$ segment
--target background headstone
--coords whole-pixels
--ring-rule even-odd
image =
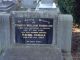
[[[9,47],[10,45],[10,19],[9,21],[10,14],[4,13],[0,13],[0,49],[5,49]]]
[[[37,4],[37,0],[21,0],[21,7],[26,8],[36,8]]]
[[[54,0],[41,0],[41,3],[48,4],[53,4]]]
[[[56,35],[57,39],[57,43],[58,47],[67,52],[71,52],[71,44],[72,40],[71,42],[72,38],[71,40],[72,36],[72,31],[73,19],[71,15],[67,15],[61,14],[58,16],[58,20],[57,31],[57,37]]]

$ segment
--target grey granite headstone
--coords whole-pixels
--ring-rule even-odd
[[[57,32],[57,43],[58,47],[67,52],[71,52],[71,48],[72,36],[72,31],[73,19],[71,15],[65,14],[67,15],[61,14],[58,16]]]
[[[12,1],[4,1],[0,3],[0,12],[9,12],[15,10],[15,3]]]
[[[56,4],[53,0],[41,0],[38,5],[37,5],[35,10],[39,10],[44,11],[48,10],[49,11],[54,11],[59,13],[58,8]]]
[[[72,42],[71,44],[72,40],[72,29],[73,23],[73,19],[72,15],[65,14],[64,16],[64,14],[60,14],[58,17],[57,31],[57,46],[62,49],[64,58],[66,60],[73,60],[73,58],[71,54],[71,48]]]
[[[54,0],[41,0],[41,3],[48,4],[53,4]]]
[[[3,59],[1,60],[27,60],[25,59],[30,60],[63,60],[62,53],[61,51],[71,52],[71,37],[72,31],[71,33],[72,29],[71,30],[72,26],[72,20],[73,20],[71,15],[66,15],[58,14],[57,12],[53,11],[54,12],[50,11],[14,11],[11,13],[12,19],[9,20],[9,16],[11,15],[5,14],[6,15],[2,14],[0,18],[1,19],[0,22],[1,22],[0,26],[1,24],[0,29],[1,27],[0,32],[1,32],[0,36],[1,40],[0,40],[1,42],[0,43],[2,48],[5,48],[11,46],[11,48],[10,48],[3,53]],[[15,19],[14,17],[18,17],[29,18],[47,18],[51,19],[49,18],[53,19],[53,35],[52,44],[49,45],[48,43],[47,45],[43,44],[41,45],[42,44],[38,45],[40,44],[34,44],[36,45],[32,44],[28,45],[28,44],[23,45],[19,44],[19,46],[15,41],[15,22],[14,18]],[[66,60],[72,60],[68,57],[71,56],[70,54],[69,56],[67,55],[68,56],[65,55]],[[11,27],[10,25],[11,23]]]
[[[36,8],[37,4],[37,0],[21,0],[21,7],[24,8]]]
[[[10,14],[4,13],[0,13],[0,49],[4,49],[10,46],[10,19],[9,21]]]
[[[28,39],[28,38],[26,38],[24,39],[25,36],[22,36],[22,38],[20,38],[20,34],[21,34],[20,30],[22,31],[20,28],[19,30],[14,29],[15,29],[17,24],[15,24],[17,20],[18,22],[20,16],[20,18],[24,18],[21,20],[22,22],[25,21],[25,18],[26,18],[26,20],[28,20],[28,22],[31,22],[32,21],[33,22],[34,21],[35,22],[35,21],[38,21],[40,19],[40,22],[37,23],[37,24],[36,23],[27,23],[27,21],[26,22],[27,24],[24,23],[22,23],[26,25],[25,28],[27,28],[27,24],[30,24],[30,25],[37,25],[40,26],[41,24],[43,25],[46,25],[47,22],[49,22],[49,21],[53,21],[49,23],[49,24],[52,26],[52,30],[47,30],[46,35],[43,37],[46,38],[47,41],[49,41],[49,40],[53,42],[49,44],[56,44],[54,42],[55,41],[55,29],[56,28],[55,25],[56,23],[55,22],[57,22],[57,18],[56,17],[57,17],[57,12],[55,13],[51,11],[51,12],[48,12],[48,11],[14,11],[12,12],[13,20],[12,20],[12,33],[11,33],[12,35],[11,36],[12,36],[11,38],[12,38],[13,43],[16,43],[16,41],[21,40],[22,39],[22,42],[26,43],[24,41],[26,41],[29,40],[30,43],[30,40],[29,39],[31,39],[34,42],[38,41],[34,38],[34,33],[32,37]],[[46,29],[45,30],[43,28],[39,30],[43,30],[42,32],[45,32],[46,31]],[[34,31],[32,31],[30,32],[30,31],[26,31],[26,32],[29,32],[25,34],[28,34]],[[41,32],[37,29],[38,31],[35,31],[35,32]],[[35,39],[34,41],[31,38],[34,38]],[[41,18],[44,19],[42,22]],[[42,24],[43,22],[45,22],[45,24]],[[50,23],[53,23],[53,25],[50,24]],[[49,36],[51,35],[52,37],[51,38]],[[34,30],[31,26],[32,30]],[[17,32],[19,32],[18,34],[16,34]],[[42,44],[42,43],[38,43],[38,44]],[[48,23],[47,26],[49,26]],[[47,21],[46,19],[48,19]],[[29,30],[31,30],[28,28]],[[51,34],[49,35],[49,33]],[[40,40],[40,38],[38,40]],[[20,43],[22,43],[19,41]],[[50,32],[47,31],[50,31]],[[16,18],[18,18],[16,19]],[[38,19],[36,20],[36,19]],[[20,24],[22,24],[20,23]],[[49,29],[51,29],[49,28]],[[28,30],[26,29],[26,30]],[[40,34],[38,33],[38,34]],[[37,37],[35,36],[35,37]],[[50,39],[48,40],[48,39]],[[31,43],[31,44],[33,44]],[[38,24],[39,24],[39,25]],[[24,29],[23,29],[24,30]],[[36,30],[36,29],[35,29]],[[23,31],[24,32],[24,31]],[[16,32],[16,33],[15,32]],[[52,32],[52,33],[51,33]],[[20,33],[20,34],[19,33]],[[43,33],[44,34],[44,33]],[[23,39],[22,38],[23,38]],[[35,40],[36,40],[36,41]],[[42,40],[43,41],[43,40]]]
[[[63,58],[62,54],[61,49],[57,48],[55,44],[56,44],[55,39],[56,41],[55,34],[56,30],[55,32],[56,23],[57,19],[56,18],[57,14],[53,12],[49,12],[45,11],[41,12],[42,11],[31,11],[27,12],[23,11],[14,11],[13,13],[12,11],[13,20],[11,20],[12,24],[11,22],[11,29],[10,27],[11,31],[11,34],[10,32],[11,35],[10,34],[11,37],[10,41],[11,39],[11,42],[8,41],[8,39],[6,41],[11,44],[11,46],[10,44],[11,48],[8,48],[8,49],[4,51],[3,56],[4,57],[0,60],[63,60]],[[15,25],[14,18],[13,19],[14,15],[16,17],[24,17],[24,16],[28,18],[52,18],[54,23],[53,26],[54,28],[53,29],[54,33],[53,31],[53,37],[52,44],[46,44],[48,45],[44,44],[28,44],[30,45],[26,44],[25,45],[23,44],[17,44],[15,41],[14,43],[15,39],[15,27],[14,23]],[[9,33],[9,29],[7,33],[6,31],[7,35]],[[6,38],[10,38],[10,37],[6,37]],[[8,46],[7,44],[6,46]]]

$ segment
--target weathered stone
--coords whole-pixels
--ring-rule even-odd
[[[4,57],[3,55],[3,60],[63,60],[63,59],[62,55],[61,50],[54,46],[48,45],[34,45],[22,46],[21,48],[21,45],[13,48],[11,48],[6,51]]]
[[[48,4],[52,4],[54,0],[41,0],[42,3]]]
[[[0,3],[0,12],[9,12],[13,10],[15,10],[15,4],[11,1],[4,1]]]
[[[0,49],[2,49],[6,48],[10,46],[10,19],[9,21],[10,14],[4,13],[0,13]]]
[[[67,52],[71,52],[71,43],[72,41],[71,42],[72,35],[72,31],[73,19],[71,15],[67,15],[66,13],[66,15],[62,14],[61,13],[58,17],[57,31],[57,43],[58,47]]]

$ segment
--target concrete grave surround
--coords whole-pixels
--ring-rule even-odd
[[[1,10],[5,12],[0,12],[0,51],[2,50],[3,52],[1,57],[0,55],[0,60],[65,60],[63,59],[68,60],[72,60],[71,51],[71,43],[72,31],[73,19],[71,15],[65,14],[60,14],[60,12],[54,1],[55,0],[40,0],[42,1],[36,0],[20,0],[22,1],[20,5],[21,7],[25,9],[25,8],[29,8],[28,11],[13,11],[13,8],[15,4],[11,7],[10,8],[9,10],[8,8],[6,9]],[[16,43],[15,38],[15,22],[14,17],[19,17],[34,18],[49,18],[53,19],[53,35],[52,44],[20,44]],[[32,11],[30,10],[31,8],[35,10],[36,11]],[[61,53],[63,52],[67,54],[65,54]],[[13,1],[16,3],[15,1],[18,1],[16,0]],[[6,12],[10,12],[11,13],[6,13]],[[0,1],[1,3],[1,0]]]
[[[21,3],[21,7],[26,8],[36,8],[37,4],[38,4],[37,1],[38,0],[22,0]]]
[[[64,52],[70,53],[71,51],[71,39],[72,31],[71,33],[72,29],[71,30],[72,26],[72,22],[73,20],[71,15],[57,14],[57,12],[55,13],[51,11],[52,12],[44,11],[14,11],[11,13],[11,16],[13,16],[11,20],[10,15],[10,14],[8,14],[4,13],[0,14],[0,23],[1,21],[0,28],[1,28],[0,31],[1,35],[0,33],[0,39],[1,37],[0,42],[0,48],[5,50],[3,58],[5,57],[5,59],[3,60],[8,59],[8,60],[15,59],[19,59],[17,60],[23,59],[21,60],[25,59],[23,60],[28,59],[32,59],[37,60],[37,59],[39,60],[41,58],[42,60],[51,59],[61,60],[59,59],[63,60],[62,54],[61,51],[66,51]],[[44,45],[46,44],[40,45],[30,45],[24,44],[26,45],[22,44],[24,45],[20,44],[18,44],[20,45],[16,44],[15,39],[15,32],[14,34],[15,30],[14,21],[14,16],[19,16],[23,17],[24,16],[28,18],[53,18],[53,25],[54,23],[53,28],[53,43],[49,45]],[[72,60],[71,56],[70,58],[71,55],[69,53],[69,57],[68,55],[66,59],[67,60]],[[47,55],[46,52],[49,54],[50,55]],[[18,54],[22,54],[23,55],[18,55]],[[29,56],[30,57],[25,57],[25,56]],[[22,58],[17,58],[17,57],[21,57]],[[30,51],[30,55],[29,53]],[[52,54],[50,54],[48,53],[50,53]],[[43,52],[45,53],[42,53]],[[32,53],[34,54],[31,54]],[[58,57],[60,58],[57,58]]]
[[[60,50],[54,46],[48,45],[26,45],[28,46],[22,45],[22,48],[20,44],[19,46],[17,45],[18,46],[7,50],[6,51],[6,52],[2,59],[3,60],[63,60],[62,54]]]

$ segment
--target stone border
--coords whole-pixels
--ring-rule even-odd
[[[13,16],[20,17],[34,18],[56,18],[57,14],[58,16],[57,12],[51,11],[13,11],[11,13]]]

